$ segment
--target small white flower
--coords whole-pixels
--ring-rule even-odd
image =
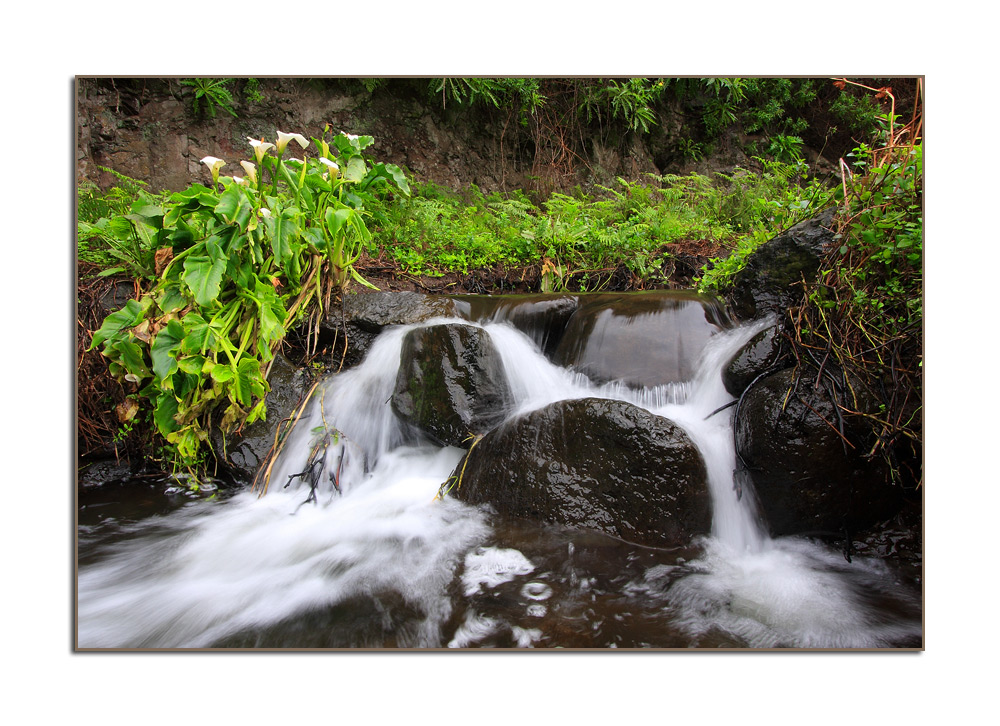
[[[275,147],[274,145],[251,137],[247,137],[249,142],[254,149],[255,156],[258,163],[261,163],[264,156],[268,150]]]
[[[219,169],[227,163],[223,160],[212,156],[207,156],[200,160],[203,163],[207,165],[214,175],[218,173]]]
[[[252,162],[246,161],[239,162],[246,172],[248,178],[250,179],[251,183],[257,184],[257,178],[256,167]]]
[[[293,139],[304,149],[308,146],[309,142],[305,137],[300,134],[295,133],[289,134],[277,130],[277,143],[276,147],[279,155],[283,153],[288,143]]]
[[[291,157],[286,160],[285,159],[285,163],[290,163],[300,165],[304,164],[305,162],[301,159],[293,157]]]
[[[234,175],[232,178],[237,185],[243,186],[247,185],[247,181],[242,177]]]
[[[322,157],[318,160],[328,167],[331,173],[335,174],[339,171],[339,167],[336,163],[329,159]]]
[[[264,218],[267,218],[271,216],[271,212],[268,208],[262,207],[259,211],[260,216]]]
[[[200,160],[210,169],[212,176],[213,184],[218,183],[219,171],[226,163],[225,161],[213,156],[207,156]]]
[[[349,140],[353,141],[358,139],[360,137],[357,135],[349,134],[345,134],[348,140]]]

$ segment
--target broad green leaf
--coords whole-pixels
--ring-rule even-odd
[[[404,172],[396,164],[386,164],[381,162],[374,165],[373,169],[368,175],[363,186],[366,187],[378,179],[383,178],[388,179],[392,179],[401,192],[408,197],[410,194],[410,188]]]
[[[294,219],[286,217],[283,213],[265,219],[265,227],[270,237],[272,251],[276,259],[283,267],[293,254],[293,245],[299,234],[297,225]]]
[[[177,370],[177,361],[171,354],[179,348],[184,337],[184,329],[182,324],[174,318],[158,332],[154,338],[150,349],[153,371],[158,381],[162,381]]]
[[[222,279],[226,268],[227,260],[221,257],[214,260],[204,255],[185,258],[183,280],[191,290],[197,303],[202,306],[206,306],[215,301],[220,292]]]
[[[177,430],[178,426],[174,418],[178,411],[178,403],[174,395],[169,392],[164,392],[157,399],[153,414],[154,421],[160,433],[165,436]]]
[[[178,359],[178,365],[181,371],[190,374],[201,374],[206,360],[202,355],[191,355]]]
[[[214,339],[210,325],[200,314],[191,312],[184,316],[182,323],[185,330],[185,335],[181,344],[181,352],[188,354],[199,354],[208,348],[214,346]]]
[[[244,189],[237,185],[233,185],[222,194],[214,211],[225,219],[228,223],[237,224],[242,231],[246,231],[253,214],[253,207]]]
[[[349,160],[346,168],[343,172],[344,177],[347,181],[354,182],[359,182],[364,179],[368,171],[367,166],[363,158],[359,157],[354,157]]]
[[[211,370],[210,374],[213,380],[218,383],[226,383],[234,378],[235,372],[231,366],[223,365],[215,365]]]
[[[254,395],[258,390],[262,390],[260,383],[260,372],[259,361],[252,358],[242,358],[238,363],[236,375],[233,379],[233,391],[237,402],[245,406],[250,406]]]
[[[347,208],[341,208],[339,209],[327,209],[325,216],[326,226],[331,238],[335,241],[339,235],[344,234],[343,227],[355,212],[351,209]]]
[[[214,209],[215,213],[223,216],[227,221],[231,222],[240,204],[240,190],[238,186],[233,185],[220,195],[219,200]]]
[[[157,305],[162,312],[166,313],[175,312],[181,309],[187,304],[188,300],[181,288],[179,284],[167,284],[163,288],[157,300]]]
[[[93,349],[107,340],[121,338],[123,331],[138,324],[143,319],[143,307],[138,301],[129,300],[123,308],[107,316],[100,328],[95,332],[90,349]]]
[[[119,341],[111,346],[114,351],[118,353],[118,361],[128,372],[133,374],[138,379],[152,376],[144,360],[142,349],[139,345],[131,341]]]

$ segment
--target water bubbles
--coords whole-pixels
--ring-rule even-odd
[[[524,585],[521,590],[521,595],[526,598],[531,600],[542,601],[550,598],[553,592],[552,588],[547,583],[537,582],[530,582]]]
[[[493,547],[478,547],[465,557],[465,571],[462,576],[465,596],[472,596],[482,591],[482,586],[492,588],[512,580],[519,576],[531,573],[535,565],[518,550]]]

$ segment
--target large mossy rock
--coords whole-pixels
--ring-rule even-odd
[[[243,429],[240,434],[232,433],[226,436],[214,428],[211,434],[212,444],[221,465],[231,476],[245,483],[252,481],[275,441],[275,436],[278,425],[295,412],[310,385],[308,374],[297,368],[281,354],[274,357],[268,379],[270,390],[266,397],[267,414],[265,419],[257,421]]]
[[[581,372],[597,383],[620,381],[630,386],[647,387],[692,380],[701,353],[710,338],[729,324],[724,311],[715,299],[684,291],[659,291],[648,293],[581,295],[579,307],[570,318],[554,357],[554,362]]]
[[[408,332],[403,341],[399,367],[391,406],[401,419],[424,432],[443,445],[470,446],[469,434],[485,434],[501,422],[509,412],[513,399],[500,356],[488,334],[482,328],[461,324],[442,324],[416,328]]]
[[[843,416],[844,435],[856,448],[846,445],[839,432],[841,422],[826,390],[813,387],[816,380],[804,377],[795,384],[795,371],[785,370],[766,377],[747,391],[735,423],[736,447],[747,468],[773,536],[814,533],[840,534],[862,530],[896,514],[903,503],[901,488],[888,482],[887,472],[878,459],[869,462],[864,456],[871,446],[870,433],[857,417]]]
[[[740,319],[749,320],[769,314],[784,315],[789,307],[797,303],[803,295],[802,281],[815,279],[822,255],[834,238],[833,223],[835,209],[831,208],[810,219],[796,225],[765,243],[747,258],[745,267],[736,275],[729,296],[731,310]]]
[[[671,421],[623,401],[590,398],[559,401],[509,421],[479,440],[455,470],[451,494],[469,503],[490,505],[501,514],[590,529],[641,544],[656,546],[675,546],[687,543],[693,535],[708,533],[711,526],[711,503],[704,463],[696,448],[684,431]]]

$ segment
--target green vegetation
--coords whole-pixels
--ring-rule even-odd
[[[595,135],[605,140],[655,132],[664,104],[679,103],[688,113],[684,132],[666,143],[684,160],[698,160],[735,129],[761,136],[745,143],[756,152],[750,166],[727,173],[649,175],[571,191],[484,193],[474,186],[455,190],[409,181],[403,169],[367,158],[373,137],[339,134],[328,140],[280,133],[273,144],[249,138],[254,159],[240,162],[245,177],[222,175],[223,159],[203,158],[213,181],[172,194],[153,194],[143,182],[113,172],[116,184],[105,193],[85,181],[78,188],[78,258],[107,275],[128,275],[144,293],[107,318],[94,333],[90,349],[102,351],[128,396],[118,410],[122,436],[142,424],[159,435],[164,463],[198,476],[207,461],[212,426],[230,433],[266,415],[267,374],[276,349],[294,327],[309,331],[352,281],[366,286],[365,265],[374,263],[399,275],[436,277],[485,271],[545,292],[657,287],[674,282],[677,243],[715,256],[694,282],[700,290],[723,293],[759,244],[836,203],[842,243],[826,261],[819,282],[807,291],[795,332],[802,350],[837,363],[871,390],[891,390],[877,419],[882,452],[904,438],[919,446],[922,301],[922,158],[917,111],[907,126],[877,101],[894,100],[889,89],[861,88],[847,80],[822,87],[816,79],[458,79],[411,80],[444,108],[477,106],[507,114],[534,139],[536,169],[565,171],[580,159],[577,139]],[[882,129],[876,142],[870,133],[842,163],[842,180],[818,177],[804,159],[804,148],[832,138],[832,130],[819,135],[806,119],[819,102],[853,134]],[[225,79],[186,81],[211,116],[216,106],[234,114]],[[246,102],[263,101],[258,85],[248,78],[241,91]],[[361,79],[368,93],[381,93],[388,81]],[[286,146],[293,140],[303,149],[303,160],[287,158]]]
[[[870,421],[877,437],[867,456],[884,456],[896,481],[921,482],[919,463],[922,443],[923,243],[922,199],[923,183],[920,97],[907,124],[895,113],[895,100],[887,89],[869,89],[892,99],[892,110],[880,117],[883,131],[871,146],[862,143],[843,163],[843,182],[835,191],[840,208],[838,226],[841,245],[828,254],[818,281],[807,290],[795,332],[802,357],[835,365],[845,373],[846,389],[842,395],[841,410]],[[865,403],[877,400],[877,412]]]
[[[370,136],[337,135],[331,142],[313,138],[318,156],[304,160],[283,159],[287,144],[294,139],[303,149],[310,143],[301,135],[279,133],[275,145],[250,138],[256,162],[240,161],[247,178],[219,176],[226,162],[210,156],[202,160],[212,173],[211,188],[196,183],[154,205],[141,193],[126,215],[111,216],[92,224],[81,221],[81,233],[120,228],[122,237],[134,234],[142,251],[153,251],[155,268],[149,292],[108,317],[92,337],[91,349],[99,347],[110,362],[110,374],[133,386],[132,400],[146,405],[145,412],[166,443],[164,457],[177,469],[186,468],[192,475],[203,461],[213,422],[226,433],[266,415],[267,374],[275,351],[289,329],[318,310],[329,308],[331,293],[343,290],[352,279],[365,283],[353,266],[370,236],[364,206],[389,186],[406,195],[409,189],[403,173],[395,165],[370,162],[362,152],[374,142]],[[120,236],[98,236],[114,251]],[[142,409],[137,405],[129,409],[133,417]]]
[[[619,177],[614,188],[600,188],[601,195],[555,193],[539,207],[522,193],[486,195],[473,186],[459,193],[428,184],[415,185],[411,198],[375,203],[370,208],[384,237],[373,239],[368,255],[387,257],[407,274],[435,276],[478,269],[503,269],[541,266],[547,271],[545,286],[553,290],[594,290],[603,287],[619,267],[626,268],[639,287],[663,282],[664,267],[671,257],[666,244],[703,240],[737,250],[704,276],[703,289],[716,288],[733,276],[747,254],[779,231],[815,213],[830,201],[832,193],[817,181],[804,181],[805,166],[763,161],[764,171],[757,173],[738,168],[733,174],[716,174],[714,179],[699,175],[647,175],[645,182],[629,182]]]
[[[218,78],[214,79],[198,78],[180,80],[180,84],[193,89],[194,93],[192,100],[192,110],[197,117],[204,110],[205,115],[215,119],[217,107],[234,117],[238,115],[233,107],[235,102],[231,93],[226,86],[233,81],[229,78]]]

